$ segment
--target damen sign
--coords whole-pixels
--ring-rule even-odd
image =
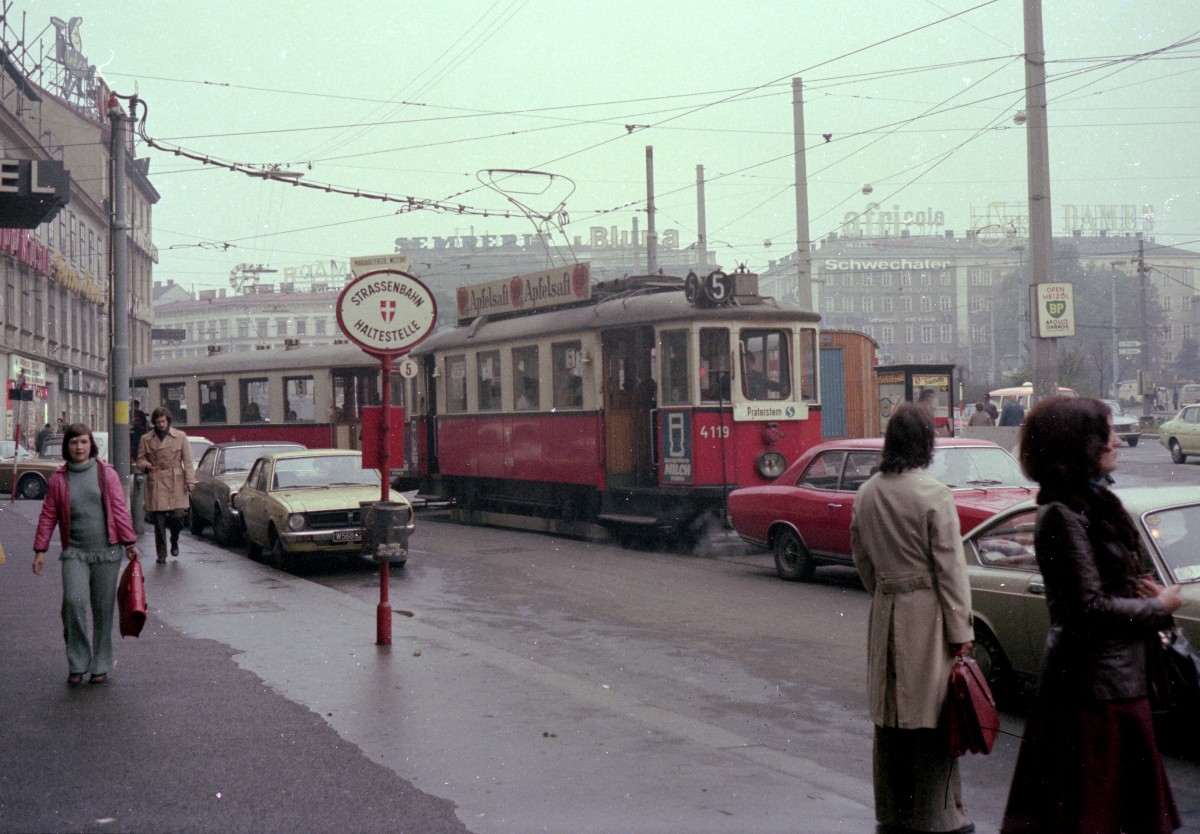
[[[432,332],[437,320],[436,301],[431,291],[413,275],[397,270],[383,269],[365,273],[348,284],[337,298],[336,311],[339,326],[348,338],[368,353],[378,356],[397,356],[405,354]]]

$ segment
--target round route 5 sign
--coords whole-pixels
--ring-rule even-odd
[[[390,269],[382,269],[362,274],[347,285],[339,295],[336,305],[337,320],[341,329],[349,339],[370,354],[398,356],[406,353],[433,332],[437,318],[436,301],[431,291],[419,280],[406,272]]]

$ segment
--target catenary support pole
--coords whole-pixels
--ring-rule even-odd
[[[129,333],[131,312],[129,275],[127,190],[125,173],[127,134],[130,119],[122,112],[118,96],[114,93],[108,101],[108,114],[111,124],[111,219],[110,226],[112,261],[111,301],[110,305],[112,330],[110,347],[109,378],[111,409],[110,458],[127,490],[130,471],[130,436],[129,415],[130,381],[132,370]],[[130,98],[131,110],[136,106],[137,97]]]

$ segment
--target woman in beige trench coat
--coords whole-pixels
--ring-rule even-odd
[[[875,727],[873,766],[878,832],[966,832],[975,830],[963,811],[957,759],[950,755],[948,741],[938,727],[954,657],[970,653],[973,643],[970,595],[958,518],[950,489],[924,472],[933,457],[935,431],[931,412],[919,405],[903,403],[892,413],[887,426],[880,470],[860,489],[854,504],[851,530],[854,562],[872,599],[868,627],[868,690],[870,714]]]
[[[137,456],[137,467],[147,474],[144,495],[145,509],[154,523],[157,563],[166,563],[167,554],[166,527],[170,532],[171,556],[178,556],[178,541],[185,513],[189,506],[189,495],[196,482],[195,471],[186,434],[172,427],[170,411],[160,406],[152,412],[150,420],[152,428],[140,440]]]

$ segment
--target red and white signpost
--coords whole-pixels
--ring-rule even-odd
[[[436,301],[431,291],[419,280],[406,272],[386,268],[367,272],[355,278],[340,293],[336,306],[338,324],[345,335],[365,352],[380,359],[382,379],[382,416],[379,422],[379,467],[381,471],[381,502],[390,501],[389,416],[391,412],[391,392],[390,377],[393,360],[406,354],[434,330],[437,319]],[[388,598],[389,562],[380,560],[380,601],[377,608],[377,645],[391,645],[392,617]]]

